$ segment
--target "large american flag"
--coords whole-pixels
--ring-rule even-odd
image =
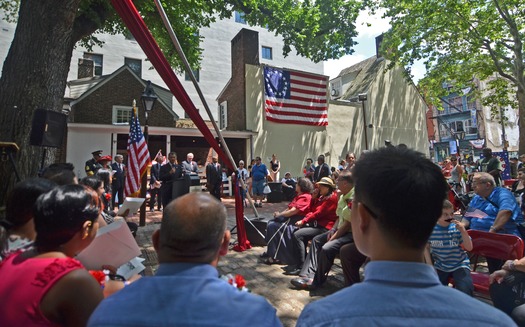
[[[150,156],[145,139],[140,126],[135,107],[132,110],[132,115],[130,124],[130,128],[127,151],[128,157],[128,167],[124,190],[125,196],[138,196],[141,185],[141,176],[146,173],[147,167],[150,163]]]
[[[327,76],[316,75],[302,72],[292,71],[265,66],[264,71],[265,105],[266,120],[280,123],[324,126],[328,126],[327,111],[327,90],[328,80]]]

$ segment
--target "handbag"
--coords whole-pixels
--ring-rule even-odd
[[[268,184],[265,184],[263,191],[264,194],[267,194],[271,193],[271,190]]]

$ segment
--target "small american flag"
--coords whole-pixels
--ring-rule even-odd
[[[265,66],[264,70],[265,106],[266,120],[280,123],[324,126],[328,126],[327,111],[327,90],[328,80],[327,76],[317,75],[301,72],[291,71]]]
[[[150,154],[143,134],[140,126],[135,107],[132,108],[132,113],[127,151],[128,157],[128,169],[125,184],[125,196],[129,196],[133,197],[138,195],[141,185],[141,181],[142,175],[146,173],[147,167],[150,163]]]

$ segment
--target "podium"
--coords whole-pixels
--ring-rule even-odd
[[[176,199],[181,196],[188,193],[189,191],[187,187],[187,184],[183,176],[182,178],[174,179],[172,182],[172,199],[169,201]]]
[[[202,190],[202,188],[200,182],[200,176],[197,174],[188,174],[190,175],[185,175],[185,180],[187,184],[188,188],[188,192],[201,192]]]

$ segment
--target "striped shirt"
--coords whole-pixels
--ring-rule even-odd
[[[447,227],[443,227],[437,224],[436,225],[429,239],[429,242],[432,256],[434,260],[434,267],[440,271],[451,272],[461,268],[466,268],[470,270],[470,261],[465,251],[460,246],[463,241],[462,240],[461,232],[456,228],[455,224],[451,224]]]

